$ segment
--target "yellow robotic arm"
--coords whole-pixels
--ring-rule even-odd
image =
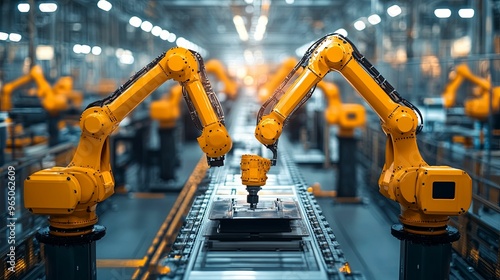
[[[83,96],[81,91],[77,91],[73,89],[73,78],[70,76],[64,76],[59,78],[56,82],[53,87],[54,94],[57,95],[62,95],[66,97],[69,101],[71,101],[73,107],[76,108],[80,108],[83,102]]]
[[[152,102],[150,106],[150,113],[151,119],[158,121],[160,128],[171,128],[175,127],[176,122],[180,116],[180,102],[182,98],[182,85],[176,85],[171,88],[169,95],[165,94],[162,99],[158,100]]]
[[[235,99],[238,92],[238,87],[237,83],[230,79],[227,74],[224,66],[220,61],[215,59],[211,59],[205,63],[206,70],[208,73],[212,73],[215,74],[218,79],[223,82],[224,86],[223,92],[231,99]]]
[[[129,113],[160,85],[166,81],[172,79],[180,83],[185,89],[184,95],[190,108],[194,108],[192,115],[198,118],[203,130],[198,140],[201,148],[206,153],[211,165],[220,165],[224,156],[231,148],[231,141],[224,126],[222,112],[219,104],[214,101],[215,96],[205,75],[201,57],[196,53],[183,48],[173,48],[160,56],[138,72],[110,96],[90,104],[82,114],[80,121],[82,133],[72,161],[67,167],[55,167],[36,172],[26,179],[24,186],[25,207],[35,214],[49,215],[51,233],[55,235],[68,236],[84,234],[90,232],[97,221],[96,206],[114,193],[114,183],[109,158],[109,136]]]
[[[67,104],[65,96],[55,94],[50,85],[45,79],[42,68],[38,65],[36,65],[31,68],[29,73],[11,82],[5,84],[2,90],[1,97],[1,111],[10,111],[12,108],[12,92],[16,89],[33,81],[37,84],[37,94],[41,101],[43,107],[50,115],[55,115],[67,108]]]
[[[366,112],[364,107],[360,104],[348,103],[342,103],[338,87],[333,83],[322,80],[316,85],[323,91],[328,103],[328,107],[324,110],[325,119],[329,125],[334,125],[338,124],[340,128],[339,136],[352,137],[354,133],[355,128],[364,126],[366,122]]]
[[[492,105],[493,111],[498,111],[500,107],[500,87],[496,87],[492,88],[491,82],[485,78],[478,77],[471,72],[467,64],[463,63],[455,66],[455,71],[451,74],[451,78],[443,93],[442,94],[443,104],[445,108],[449,108],[455,105],[457,91],[465,79],[471,82],[479,87],[479,92],[476,97],[469,99],[464,102],[464,108],[467,116],[483,121],[487,119],[490,109],[490,90],[492,90],[493,96],[492,101],[493,99]]]
[[[259,89],[258,94],[258,98],[262,104],[272,95],[274,89],[278,87],[283,80],[294,67],[297,63],[297,60],[292,57],[285,60],[281,65],[277,72]]]
[[[400,220],[407,232],[433,235],[445,233],[449,216],[463,214],[468,210],[472,197],[472,185],[470,177],[464,171],[445,166],[430,166],[422,159],[417,145],[416,134],[420,130],[418,109],[400,95],[364,57],[347,38],[335,33],[327,35],[313,44],[282,85],[262,107],[258,116],[258,122],[255,132],[256,138],[276,154],[276,145],[284,124],[293,111],[310,97],[315,86],[321,80],[331,71],[337,71],[354,87],[379,116],[382,128],[387,137],[386,144],[386,160],[379,181],[380,192],[388,198],[398,202],[401,207]],[[282,90],[295,70],[300,66],[304,68],[302,72],[284,92]]]

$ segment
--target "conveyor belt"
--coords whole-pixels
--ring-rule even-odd
[[[282,147],[277,166],[271,168],[266,185],[259,193],[260,201],[258,206],[264,212],[266,207],[271,208],[275,207],[278,213],[280,207],[288,209],[285,216],[290,220],[290,231],[276,232],[271,229],[278,224],[268,223],[269,228],[268,232],[245,232],[249,230],[241,226],[245,219],[260,219],[259,215],[252,213],[247,216],[241,213],[243,220],[231,225],[237,228],[221,228],[220,219],[234,216],[233,212],[225,216],[220,207],[228,207],[234,198],[234,209],[244,210],[246,190],[241,184],[239,163],[241,154],[259,152],[262,145],[252,138],[255,120],[251,117],[258,108],[246,98],[242,98],[233,112],[239,112],[232,122],[234,146],[232,154],[228,155],[224,167],[213,169],[206,175],[211,179],[201,183],[198,190],[201,194],[196,198],[170,251],[165,253],[158,263],[158,267],[169,268],[162,271],[169,273],[159,275],[159,279],[321,279],[364,279],[360,274],[347,274],[348,266],[332,229],[327,222],[313,195],[307,191],[307,187],[299,172],[286,153],[287,149]],[[260,215],[269,217],[269,212]]]

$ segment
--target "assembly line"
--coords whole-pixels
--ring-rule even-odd
[[[485,45],[499,46],[496,23],[483,23],[473,11],[489,17],[500,12],[494,0],[427,3],[440,23],[426,30],[425,5],[378,0],[349,5],[336,0],[261,0],[137,1],[79,0],[72,3],[31,0],[1,3],[0,38],[0,211],[0,279],[160,279],[164,280],[213,279],[325,279],[348,280],[500,279],[500,94],[497,50]],[[459,10],[460,19],[476,20],[476,24],[467,24],[466,34],[480,40],[469,48],[489,51],[477,55],[464,50],[463,36],[449,44],[436,43],[426,32],[440,34],[439,42],[450,42],[452,23],[441,31],[446,14],[441,6]],[[358,18],[351,27],[341,28],[339,18],[321,15],[326,9],[342,18]],[[25,24],[27,34],[5,33],[9,28]],[[408,32],[402,45],[395,44],[406,29],[420,32]],[[14,11],[25,17],[19,20],[7,15]],[[285,25],[298,34],[282,33]],[[433,49],[451,57],[428,54]],[[296,21],[284,16],[287,12],[297,16]],[[373,15],[359,18],[368,9]],[[358,35],[366,29],[374,34]],[[456,30],[464,28],[457,19]],[[485,34],[495,35],[492,43]],[[79,23],[85,17],[89,26]]]

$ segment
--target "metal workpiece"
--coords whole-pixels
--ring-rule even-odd
[[[246,186],[242,184],[239,166],[239,156],[255,150],[251,143],[235,141],[235,147],[232,154],[227,157],[226,166],[216,169],[211,169],[205,181],[198,186],[198,194],[171,249],[160,258],[158,267],[169,267],[168,273],[158,275],[158,279],[218,279],[281,279],[364,279],[360,274],[352,273],[332,229],[329,225],[313,195],[307,191],[307,187],[298,170],[285,153],[280,154],[279,164],[270,169],[266,183],[259,192],[260,201],[254,208],[246,201],[247,191]],[[246,118],[235,118],[232,127],[241,127],[245,125]],[[251,106],[243,107],[244,99],[236,111],[241,112]]]

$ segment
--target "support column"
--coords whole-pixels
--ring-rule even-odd
[[[360,200],[357,196],[357,161],[356,157],[357,149],[357,138],[349,136],[348,137],[338,136],[339,146],[338,144],[339,150],[338,170],[337,179],[337,193],[336,200],[342,202],[359,202]]]
[[[166,181],[175,179],[175,168],[177,164],[178,160],[176,147],[175,134],[175,127],[173,128],[159,128],[158,132],[160,139],[160,178]]]
[[[96,246],[95,242],[100,239],[105,235],[105,227],[99,225],[95,225],[92,232],[88,234],[75,236],[57,236],[50,233],[49,227],[43,228],[37,232],[36,237],[40,243],[44,245],[45,272],[47,280],[71,279],[76,280],[97,280],[96,265]]]
[[[451,256],[451,243],[459,239],[460,235],[457,229],[449,226],[446,233],[441,235],[433,235],[415,234],[406,232],[401,224],[392,225],[391,234],[401,241],[400,252],[400,267],[399,280],[445,279],[449,279]]]

